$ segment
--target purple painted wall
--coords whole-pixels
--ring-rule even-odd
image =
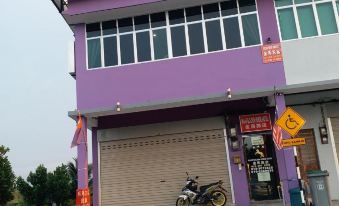
[[[261,29],[262,37],[262,42],[265,43],[268,37],[269,38],[271,39],[272,43],[279,43],[280,41],[279,33],[277,25],[274,4],[273,0],[257,0],[257,4]],[[284,77],[284,73],[280,74],[279,72],[279,75],[283,75]]]
[[[118,100],[123,105],[147,103],[201,96],[205,96],[225,92],[228,87],[232,88],[233,92],[266,88],[270,88],[286,84],[283,66],[282,62],[267,64],[263,64],[261,55],[260,46],[206,54],[188,57],[184,57],[153,62],[101,69],[93,70],[86,70],[85,26],[82,23],[75,26],[76,48],[77,96],[78,110],[112,107]],[[258,10],[263,42],[269,37],[275,42],[279,41],[278,27],[277,29],[273,0],[258,0]],[[82,8],[87,11],[100,5],[103,7],[108,8],[115,4],[119,6],[127,2],[130,4],[137,2],[141,3],[147,1],[151,2],[156,0],[113,1],[109,0],[100,0],[96,1],[90,0],[81,1],[77,0],[72,0],[73,7],[78,9]]]
[[[246,164],[243,149],[242,149],[238,151],[233,151],[230,146],[230,143],[228,146],[229,155],[228,153],[231,163],[231,168],[233,184],[234,195],[235,197],[235,202],[237,206],[250,206],[250,197],[248,183],[248,178],[246,172]],[[243,143],[239,125],[239,120],[238,115],[235,115],[231,116],[230,121],[232,125],[236,125],[238,137],[238,139],[241,143],[240,148],[244,148],[243,147]],[[243,164],[242,168],[240,171],[238,165],[232,163],[234,155],[235,156],[240,156]]]
[[[118,100],[123,105],[151,103],[184,98],[210,95],[225,92],[229,86],[233,92],[269,88],[286,85],[284,70],[282,62],[269,64],[263,64],[261,55],[260,46],[234,50],[173,59],[147,63],[95,70],[86,70],[85,26],[79,23],[75,28],[76,47],[77,95],[77,104],[79,110],[113,107]],[[66,13],[73,14],[105,9],[122,7],[139,4],[155,2],[160,0],[95,0],[71,0],[71,6]],[[273,0],[258,0],[258,9],[263,43],[269,36],[274,43],[279,41],[279,37]],[[287,202],[289,202],[288,188],[295,188],[295,164],[290,151],[277,151],[280,177],[286,186],[284,192]],[[249,205],[249,196],[245,170],[239,172],[237,165],[232,165],[233,181],[237,183],[234,188],[237,204],[243,206]],[[230,157],[239,153],[243,159],[243,152],[230,152]],[[283,109],[285,105],[283,99],[279,101],[279,107]],[[98,150],[94,144],[93,151]],[[93,153],[93,161],[94,159],[97,153]],[[95,163],[93,168],[98,167]]]
[[[119,101],[122,105],[136,104],[140,104],[148,102],[155,102],[199,96],[205,96],[213,94],[224,93],[229,86],[233,92],[266,88],[273,88],[274,85],[278,86],[285,85],[285,80],[283,67],[282,63],[262,64],[260,46],[223,52],[212,53],[190,57],[186,57],[147,63],[110,68],[93,70],[86,70],[85,37],[84,25],[78,25],[75,30],[76,38],[77,85],[77,101],[79,110],[111,107]]]

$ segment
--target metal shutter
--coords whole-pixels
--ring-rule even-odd
[[[339,118],[331,118],[331,122],[334,136],[335,144],[337,153],[337,157],[339,160]]]
[[[221,180],[225,182],[224,187],[227,189],[228,203],[232,203],[231,196],[231,189],[228,171],[223,130],[213,130],[209,131],[205,131],[149,137],[123,140],[104,142],[100,143],[100,170],[101,204],[103,206],[113,205],[126,206],[173,206],[186,180],[186,171],[195,176],[200,176],[199,180],[200,186]]]

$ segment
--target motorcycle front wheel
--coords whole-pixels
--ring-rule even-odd
[[[185,201],[185,199],[181,197],[179,197],[176,202],[176,206],[190,206],[190,203],[188,197]]]
[[[224,192],[220,191],[213,191],[211,194],[211,202],[213,206],[225,206],[226,204],[227,198]]]

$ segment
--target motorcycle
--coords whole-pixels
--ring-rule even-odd
[[[198,183],[196,180],[200,177],[196,176],[195,179],[190,178],[189,174],[186,171],[187,177],[186,185],[182,188],[182,193],[178,198],[176,202],[176,206],[187,206],[199,204],[206,204],[210,203],[214,206],[225,206],[227,201],[227,198],[225,193],[227,192],[222,186],[223,182],[220,180],[217,182],[206,185],[200,187],[198,192]]]

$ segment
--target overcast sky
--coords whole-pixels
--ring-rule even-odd
[[[70,149],[70,145],[74,132],[75,123],[67,115],[67,111],[75,109],[75,81],[68,73],[68,42],[73,41],[73,34],[50,0],[32,0],[28,1],[18,0],[1,1],[0,24],[0,145],[4,145],[10,148],[9,158],[16,176],[25,176],[40,164],[44,164],[49,170],[53,170],[56,166],[69,161],[76,156],[76,148]]]

